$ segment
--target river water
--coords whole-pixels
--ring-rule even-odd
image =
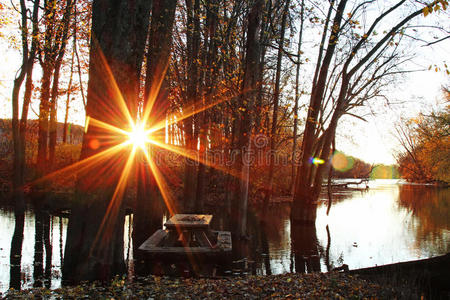
[[[291,227],[289,217],[290,211],[289,204],[277,204],[272,206],[265,226],[261,227],[254,217],[249,219],[249,233],[251,238],[246,249],[235,254],[235,259],[244,258],[253,264],[252,272],[258,274],[276,274],[289,272],[318,270],[325,271],[346,264],[353,269],[430,257],[450,253],[450,189],[419,185],[402,184],[395,180],[374,180],[369,182],[369,189],[365,190],[352,189],[335,192],[333,196],[333,204],[328,215],[326,214],[328,197],[324,194],[318,207],[316,224],[306,230]],[[61,285],[61,266],[68,219],[60,216],[50,216],[49,236],[44,241],[35,234],[40,225],[42,218],[36,218],[36,213],[30,209],[26,213],[20,272],[21,287],[25,288],[43,284],[55,289]],[[0,207],[0,292],[4,293],[10,287],[10,255],[11,241],[14,230],[14,214],[11,208]],[[35,279],[35,274],[47,274],[44,283],[38,283]],[[126,217],[125,245],[130,245],[127,232],[130,217]],[[132,259],[132,249],[125,247],[125,258]],[[236,242],[236,248],[241,248]]]

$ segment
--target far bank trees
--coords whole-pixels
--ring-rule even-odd
[[[449,140],[450,130],[450,107],[447,103],[446,105],[442,111],[434,110],[428,114],[423,113],[415,118],[409,120],[405,120],[401,123],[397,124],[395,128],[397,139],[402,147],[401,151],[397,157],[397,161],[402,178],[412,182],[425,182],[429,183],[438,182],[448,184],[450,183],[450,164],[449,160],[450,154],[450,144]],[[447,102],[450,97],[448,89],[443,89],[444,95]]]

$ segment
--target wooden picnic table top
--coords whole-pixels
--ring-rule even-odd
[[[177,228],[186,229],[206,229],[209,227],[211,220],[213,216],[212,215],[192,214],[175,214],[164,224],[167,229],[173,229]]]

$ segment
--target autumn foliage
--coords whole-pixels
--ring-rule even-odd
[[[420,182],[437,182],[450,183],[450,142],[449,138],[450,126],[450,106],[448,103],[450,99],[448,90],[446,90],[446,107],[441,111],[434,111],[429,114],[421,114],[416,118],[410,120],[400,126],[397,126],[397,136],[404,149],[404,151],[398,155],[397,159],[402,177],[409,181]]]

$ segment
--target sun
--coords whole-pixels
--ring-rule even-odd
[[[144,125],[138,123],[134,125],[133,125],[131,131],[127,132],[127,135],[128,139],[127,144],[131,145],[135,148],[139,148],[145,151],[147,145],[150,141],[149,132],[148,130],[145,130]]]

